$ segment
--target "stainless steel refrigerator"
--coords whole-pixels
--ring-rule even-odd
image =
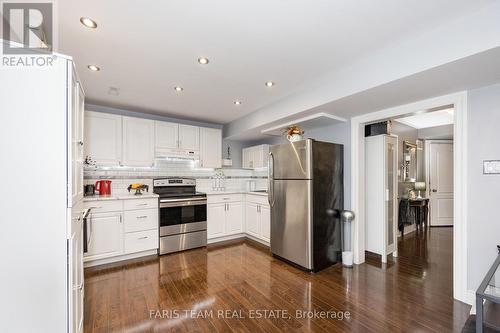
[[[343,209],[343,194],[344,190],[343,177],[343,145],[328,143],[309,139],[290,143],[271,146],[269,156],[269,182],[268,197],[271,208],[271,250],[274,255],[305,270],[317,271],[327,267],[341,260],[341,241],[342,229],[340,217],[340,213]]]

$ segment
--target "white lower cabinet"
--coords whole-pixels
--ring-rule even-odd
[[[74,225],[73,233],[70,240],[70,249],[69,256],[71,257],[71,261],[69,261],[69,273],[70,271],[69,291],[71,294],[70,309],[69,309],[71,328],[70,332],[79,333],[83,331],[83,317],[84,305],[83,300],[84,296],[83,271],[83,236],[82,221],[79,219]]]
[[[85,257],[85,261],[100,259],[119,255],[123,253],[123,233],[122,212],[112,212],[110,213],[91,213],[89,217],[89,237],[88,250]]]
[[[266,244],[270,244],[270,209],[267,203],[267,197],[259,195],[226,194],[209,194],[208,198],[207,213],[207,230],[208,240],[215,241],[229,239],[233,236],[239,237],[246,234],[252,238]]]
[[[245,214],[245,220],[246,228],[245,230],[247,234],[267,244],[271,243],[270,242],[270,208],[267,202],[267,198],[263,196],[253,195],[246,195]]]
[[[84,257],[84,261],[89,265],[102,263],[102,258],[107,262],[123,260],[127,258],[126,256],[145,251],[157,249],[159,245],[158,222],[158,199],[134,199],[130,200],[91,201],[85,203],[86,208],[92,208],[92,212],[89,217],[87,230],[88,238],[88,250]]]
[[[227,203],[215,203],[213,204],[207,204],[207,238],[210,239],[225,236],[225,228],[226,212],[225,208]]]
[[[226,234],[229,235],[238,234],[243,232],[243,202],[233,202],[227,204],[226,217]]]

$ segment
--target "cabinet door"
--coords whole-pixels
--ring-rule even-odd
[[[70,122],[69,126],[70,144],[68,155],[70,159],[68,162],[68,170],[70,171],[71,187],[71,196],[69,201],[68,199],[68,207],[71,207],[83,199],[83,165],[84,161],[83,154],[83,105],[82,107],[83,99],[82,92],[79,84],[73,75],[71,89],[71,98],[68,111],[68,119]]]
[[[123,253],[123,230],[122,217],[121,213],[100,213],[98,214],[91,214],[88,222],[90,223],[89,228],[89,238],[88,251],[85,256],[86,261],[100,259],[119,255]]]
[[[249,150],[248,148],[244,148],[243,150],[242,148],[242,167],[245,168],[250,168],[249,163],[250,158],[249,157]]]
[[[70,320],[71,332],[80,332],[83,327],[83,298],[84,294],[83,277],[83,238],[82,225],[81,222],[74,228],[74,232],[70,239],[70,252],[68,257],[70,260],[69,264],[70,280],[69,286],[70,290]]]
[[[258,205],[254,203],[248,202],[247,201],[245,208],[245,215],[246,233],[247,233],[255,237],[261,238],[260,237],[260,222],[259,220],[260,218],[258,210]]]
[[[241,233],[243,232],[243,210],[244,210],[242,202],[234,202],[226,204],[226,235]]]
[[[175,123],[155,121],[155,147],[157,150],[168,149],[174,149],[178,148],[179,132],[179,125]]]
[[[129,117],[123,117],[123,166],[152,166],[154,161],[154,142],[155,138],[154,131],[154,121],[145,119]]]
[[[207,237],[208,239],[220,237],[225,235],[226,204],[222,203],[220,204],[207,204]]]
[[[84,146],[85,155],[90,157],[98,165],[119,165],[122,157],[122,117],[115,115],[95,112],[85,111],[85,122],[84,126],[85,148]]]
[[[206,128],[200,128],[200,155],[201,159],[200,164],[201,167],[212,168],[220,168],[222,161],[222,133],[220,129]]]
[[[261,239],[262,239],[267,242],[270,242],[270,227],[271,222],[270,213],[270,207],[266,205],[264,206],[261,205],[259,211],[260,209],[260,231]]]
[[[192,151],[199,151],[200,147],[200,128],[195,126],[185,125],[179,125],[179,148]]]

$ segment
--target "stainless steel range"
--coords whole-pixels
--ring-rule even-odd
[[[207,242],[207,201],[206,194],[196,192],[196,182],[194,179],[182,178],[163,178],[153,180],[153,192],[159,195],[159,234],[160,238],[159,251],[160,255],[194,248],[206,246]]]

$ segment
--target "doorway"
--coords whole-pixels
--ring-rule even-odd
[[[453,231],[453,298],[472,305],[474,293],[467,290],[467,226],[466,222],[467,210],[466,166],[467,132],[467,92],[460,92],[413,103],[351,118],[351,169],[352,181],[351,203],[352,208],[358,215],[353,227],[354,263],[360,264],[365,262],[365,239],[366,225],[365,202],[365,185],[364,181],[365,171],[365,155],[364,126],[370,123],[413,115],[424,110],[431,110],[445,106],[451,106],[454,110],[454,119],[453,132],[454,136],[453,149],[454,172],[453,177],[454,200],[453,205],[454,226]]]

